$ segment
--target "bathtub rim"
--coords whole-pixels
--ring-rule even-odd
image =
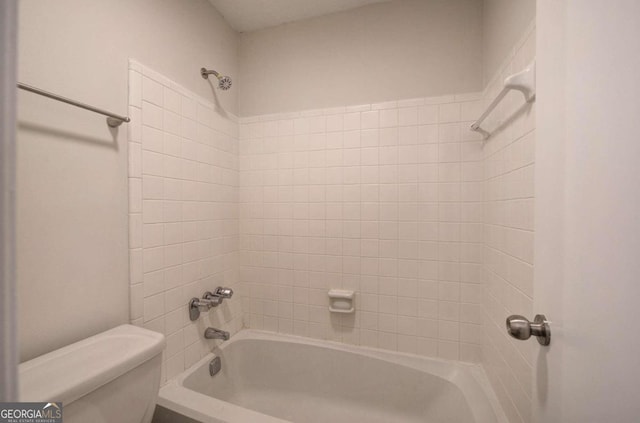
[[[208,364],[218,350],[222,351],[234,343],[246,340],[260,340],[307,345],[355,354],[392,363],[430,374],[453,384],[460,390],[467,402],[475,419],[479,422],[484,422],[483,417],[488,417],[487,412],[492,413],[496,423],[509,423],[499,403],[496,395],[481,365],[476,364],[368,347],[352,345],[328,340],[321,340],[294,335],[277,333],[253,329],[242,329],[229,340],[222,343],[197,362],[161,387],[157,404],[189,417],[209,423],[232,421],[258,421],[266,423],[288,423],[290,422],[242,407],[199,392],[184,386],[184,382],[189,376],[198,371],[207,371]],[[490,410],[481,405],[486,402]]]

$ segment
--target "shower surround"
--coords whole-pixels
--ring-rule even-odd
[[[212,325],[235,333],[243,326],[261,329],[471,362],[481,361],[483,177],[482,140],[467,129],[482,107],[479,93],[423,98],[237,119],[149,68],[131,60],[129,145],[131,322],[165,333],[168,343],[163,366],[166,381],[200,359],[214,343],[200,339],[204,324],[189,322],[182,306],[214,285],[230,285],[240,294],[205,316]],[[356,290],[356,314],[338,316],[329,313],[327,292],[331,287]]]
[[[480,362],[482,323],[483,161],[482,140],[467,128],[481,111],[480,95],[472,93],[244,118],[240,119],[240,273],[246,327],[418,354],[474,362]],[[329,313],[327,291],[334,287],[355,290],[355,314],[339,315]]]

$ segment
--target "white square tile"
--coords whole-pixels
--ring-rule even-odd
[[[161,84],[148,77],[144,76],[142,78],[142,100],[149,102],[161,107],[163,106],[163,88]]]
[[[418,107],[418,113],[417,124],[422,125],[438,124],[439,108],[437,105],[425,105]]]
[[[129,105],[139,108],[141,107],[142,99],[142,76],[139,72],[133,71],[129,71]]]
[[[384,110],[379,110],[379,128],[385,128],[394,127],[398,126],[398,110],[394,108],[390,109]]]
[[[361,113],[361,129],[375,129],[379,128],[379,111],[368,111]]]
[[[144,301],[144,321],[148,322],[156,318],[161,316],[164,312],[164,297],[161,293],[153,296],[145,298]]]
[[[144,296],[146,298],[157,294],[163,292],[164,288],[164,271],[156,271],[154,272],[145,273],[144,276],[143,286]]]
[[[414,126],[418,124],[418,107],[407,107],[398,109],[398,121],[400,126]]]
[[[143,125],[142,130],[142,149],[162,153],[163,151],[163,135],[162,131],[150,126]]]
[[[136,107],[129,107],[129,116],[131,120],[127,125],[128,135],[129,141],[137,143],[141,142],[142,123],[142,113],[140,108]]]
[[[181,112],[182,116],[194,121],[197,119],[197,102],[192,98],[183,95],[181,98]]]
[[[130,319],[135,320],[143,317],[143,303],[144,299],[143,294],[143,285],[141,284],[130,285]]]
[[[163,119],[163,127],[164,131],[171,133],[175,135],[180,135],[182,127],[182,119],[178,114],[168,110],[164,110]]]
[[[164,108],[172,112],[179,114],[181,113],[181,96],[175,91],[169,88],[164,87]]]
[[[136,249],[142,247],[142,215],[138,214],[129,214],[129,249]]]
[[[142,213],[142,183],[140,178],[129,178],[129,213]]]
[[[129,268],[129,277],[131,285],[135,284],[142,283],[143,279],[142,260],[142,249],[130,249]]]
[[[162,108],[152,103],[143,100],[142,111],[142,124],[153,127],[159,129],[163,129],[163,115]]]

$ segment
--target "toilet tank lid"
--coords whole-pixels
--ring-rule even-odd
[[[165,345],[165,340],[162,334],[130,325],[122,325],[117,327],[38,357],[19,365],[19,401],[37,402],[41,401],[70,403],[131,370],[161,353]]]

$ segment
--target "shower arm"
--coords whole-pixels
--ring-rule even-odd
[[[220,74],[217,71],[213,70],[208,70],[205,68],[201,68],[201,75],[204,79],[208,79],[208,75],[212,74],[217,77],[215,78],[220,78]]]

